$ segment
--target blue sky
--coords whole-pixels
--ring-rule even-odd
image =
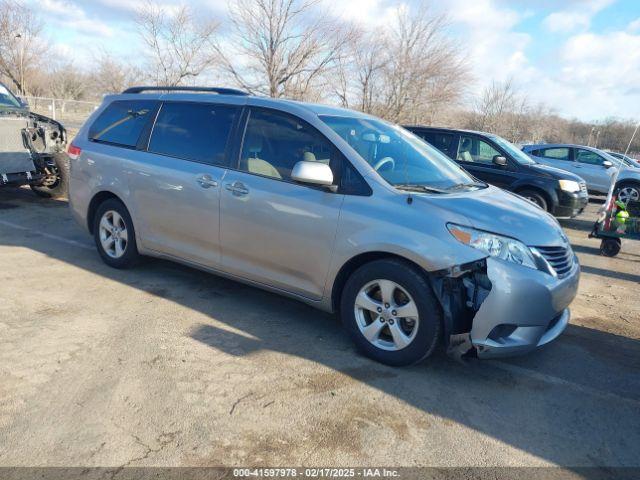
[[[503,81],[510,78],[532,103],[542,102],[564,116],[591,120],[613,117],[640,119],[640,0],[436,0],[425,3],[433,12],[446,14],[450,22],[450,33],[459,43],[466,56],[470,71],[470,96],[476,95],[493,80]],[[140,43],[135,32],[134,13],[143,0],[27,0],[41,8],[46,20],[46,34],[54,44],[56,50],[73,61],[79,68],[90,63],[101,50],[112,52],[131,62],[142,62]],[[425,8],[416,0],[321,0],[328,12],[371,29],[387,29],[394,9],[404,4],[411,8]],[[192,0],[186,2],[201,12],[217,16],[223,23],[227,13],[227,0]],[[168,5],[176,2],[161,0]]]

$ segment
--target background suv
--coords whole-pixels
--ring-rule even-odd
[[[588,202],[588,197],[585,183],[579,176],[557,169],[538,164],[509,142],[499,136],[487,133],[472,131],[420,126],[404,126],[409,130],[443,152],[476,177],[498,187],[511,191],[535,203],[540,207],[558,217],[574,217],[582,211]]]
[[[611,156],[605,152],[591,147],[569,144],[534,144],[523,146],[523,151],[539,162],[578,174],[586,181],[589,191],[600,194],[606,194],[609,189],[614,168],[621,168],[615,189],[620,199],[625,203],[631,200],[640,201],[640,169],[627,166],[624,161]]]
[[[70,206],[77,221],[93,234],[98,252],[107,264],[116,268],[132,267],[141,254],[167,258],[299,299],[318,308],[339,313],[345,327],[361,351],[379,361],[393,365],[411,364],[429,355],[440,340],[459,355],[473,353],[487,357],[527,352],[559,337],[569,321],[569,305],[578,290],[579,263],[556,220],[528,201],[476,180],[441,153],[402,128],[362,113],[319,105],[252,96],[230,89],[198,88],[201,93],[177,92],[196,88],[137,88],[107,98],[82,128],[71,145]]]

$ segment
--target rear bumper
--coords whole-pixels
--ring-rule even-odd
[[[493,358],[523,354],[531,351],[556,339],[564,330],[569,322],[570,314],[568,307],[576,295],[580,276],[580,268],[576,257],[572,270],[562,280],[543,272],[492,258],[487,258],[487,273],[492,285],[491,290],[474,317],[470,338],[479,358]]]

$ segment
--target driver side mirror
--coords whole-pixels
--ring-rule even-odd
[[[498,166],[503,167],[507,165],[507,161],[506,157],[498,155],[497,155],[493,157],[493,163]]]
[[[291,173],[292,180],[302,183],[329,187],[333,187],[334,178],[331,169],[327,164],[315,161],[300,161],[295,164]]]
[[[607,169],[613,167],[613,163],[611,161],[607,160],[605,160],[602,165]]]

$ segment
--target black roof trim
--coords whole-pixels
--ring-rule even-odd
[[[138,86],[134,87],[130,87],[122,92],[124,94],[138,94],[146,91],[177,92],[183,91],[186,92],[208,92],[226,95],[236,95],[245,96],[249,93],[236,89],[230,88],[206,87],[178,86]]]

